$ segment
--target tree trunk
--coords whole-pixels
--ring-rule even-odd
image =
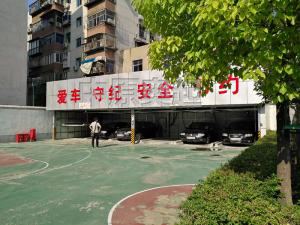
[[[289,132],[284,132],[284,127],[287,123],[289,118],[289,111],[288,102],[278,103],[277,106],[277,151],[278,149],[277,156],[277,175],[281,182],[281,188],[280,188],[282,195],[281,204],[289,206],[293,204],[292,198],[291,175],[291,155],[289,147]]]

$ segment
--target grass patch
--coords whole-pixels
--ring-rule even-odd
[[[274,225],[300,225],[300,206],[288,207],[282,207],[279,202],[280,195],[279,182],[275,175],[276,171],[276,134],[272,132],[225,165],[221,168],[211,173],[205,181],[197,185],[191,196],[185,201],[181,207],[181,213],[179,225],[218,225],[223,224],[238,225],[259,225],[263,224]]]

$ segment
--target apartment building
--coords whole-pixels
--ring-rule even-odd
[[[133,8],[131,4],[131,0],[38,0],[29,6],[29,11],[31,22],[28,29],[28,33],[31,37],[29,43],[28,53],[29,57],[28,90],[28,105],[45,105],[46,93],[46,82],[65,79],[78,78],[84,76],[92,76],[117,73],[122,72],[123,66],[123,51],[126,49],[147,44],[154,38],[143,26],[143,19]]]
[[[0,31],[1,29],[0,39],[1,43],[0,48],[0,76],[1,80],[0,85],[0,105],[26,105],[26,88],[27,66],[26,41],[26,18],[27,14],[26,9],[26,2],[23,1],[0,0]]]
[[[46,85],[47,81],[59,80],[64,79],[62,59],[64,48],[64,32],[62,22],[64,11],[64,4],[63,0],[37,0],[29,6],[29,14],[31,17],[31,23],[28,28],[28,34],[32,37],[29,41],[28,56],[28,67],[29,71],[28,76],[28,94],[27,103],[30,105],[36,105],[38,106],[45,105]]]

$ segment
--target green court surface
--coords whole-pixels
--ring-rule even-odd
[[[169,185],[184,184],[193,184],[204,178],[208,173],[239,153],[242,148],[227,148],[217,152],[201,150],[198,145],[177,145],[166,142],[150,142],[146,144],[132,145],[128,142],[106,141],[102,142],[100,148],[90,148],[90,139],[71,139],[58,141],[44,141],[32,143],[20,143],[0,144],[0,156],[4,154],[16,155],[33,160],[26,164],[0,166],[0,225],[7,225],[87,225],[107,225],[107,218],[110,210],[118,201],[131,194],[150,188]]]

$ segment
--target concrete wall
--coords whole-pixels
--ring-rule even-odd
[[[0,104],[7,105],[26,105],[27,68],[27,52],[26,48],[27,32],[27,1],[0,0],[0,16],[1,14],[0,27],[1,32],[0,39],[0,76],[1,80],[0,85]]]
[[[149,63],[149,59],[148,55],[149,45],[147,45],[143,46],[134,48],[127,49],[123,51],[123,60],[124,58],[122,65],[122,73],[126,73],[133,72],[133,61],[136,60],[142,59],[143,61],[143,70],[149,70],[150,68]]]
[[[70,66],[67,79],[79,78],[83,76],[83,74],[80,69],[79,67],[77,71],[73,69],[76,68],[76,59],[82,57],[83,49],[83,47],[77,47],[76,44],[76,40],[77,38],[81,38],[83,44],[84,40],[84,37],[86,37],[87,23],[87,7],[84,6],[84,1],[82,0],[82,4],[79,6],[77,6],[77,1],[71,1],[70,7],[71,15],[71,24],[69,28],[65,28],[64,31],[65,36],[67,32],[71,32],[71,41],[68,48],[69,48],[70,56]],[[76,20],[78,17],[82,17],[82,26],[77,27],[76,24]]]
[[[71,112],[57,112],[55,113],[55,117],[56,139],[77,138],[86,137],[90,135],[88,127],[89,123],[92,122],[92,117],[89,121],[87,116],[84,112],[80,111],[75,111]],[[77,126],[81,124],[85,124],[85,126]]]
[[[28,133],[31,128],[35,128],[37,133],[37,138],[38,140],[51,138],[52,126],[53,116],[53,112],[47,111],[43,108],[39,107],[33,107],[11,106],[6,106],[0,105],[0,142],[15,142],[15,133]]]
[[[133,8],[130,0],[124,0],[120,1],[117,1],[116,8],[116,41],[117,39],[116,45],[118,50],[115,54],[115,68],[116,66],[115,72],[117,73],[121,73],[123,60],[122,53],[123,55],[122,50],[134,47],[135,45],[135,38],[139,33],[139,15]],[[124,60],[128,60],[125,57]]]

